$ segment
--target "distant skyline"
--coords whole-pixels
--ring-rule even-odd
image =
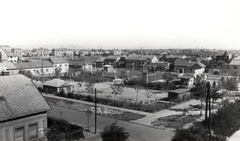
[[[42,1],[23,0],[19,1],[15,0],[9,0],[7,1],[0,1],[0,16],[1,20],[0,27],[0,45],[8,45],[14,48],[20,47],[24,49],[44,47],[49,48],[55,48],[66,47],[84,49],[97,49],[101,47],[104,49],[148,49],[164,49],[173,48],[171,49],[187,48],[233,50],[238,50],[240,47],[240,0],[145,0],[76,0],[66,1],[60,0],[40,0]]]

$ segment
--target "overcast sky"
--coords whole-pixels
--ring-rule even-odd
[[[0,45],[9,45],[13,47],[29,48],[46,47],[50,48],[55,47],[72,47],[93,48],[98,49],[101,45],[103,49],[124,48],[196,48],[235,49],[240,49],[240,0],[154,0],[85,0],[38,0],[18,0],[14,1],[8,0],[4,1],[0,0]]]

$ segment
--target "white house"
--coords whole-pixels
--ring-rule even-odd
[[[68,73],[69,71],[69,63],[66,59],[62,58],[50,58],[50,60],[52,63],[55,70],[56,71],[57,70],[61,71],[60,72],[59,71],[60,75],[64,75]]]

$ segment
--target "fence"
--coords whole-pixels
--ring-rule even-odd
[[[53,135],[52,134],[47,136],[48,140],[49,141],[72,141],[79,140],[84,137],[83,134],[83,129],[80,129],[72,131],[66,133],[62,133]]]

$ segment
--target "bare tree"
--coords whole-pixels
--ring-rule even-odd
[[[139,86],[138,84],[134,86],[134,90],[137,92],[136,99],[137,104],[138,102],[138,98],[139,92],[142,88],[140,84]]]
[[[148,98],[148,104],[150,104],[150,98],[155,95],[155,94],[148,91],[148,89],[145,90],[147,91],[143,94]]]
[[[110,88],[113,90],[112,93],[115,97],[115,101],[116,100],[116,96],[119,95],[121,95],[123,91],[123,84],[121,83],[119,83],[115,81],[113,84],[111,84]]]

